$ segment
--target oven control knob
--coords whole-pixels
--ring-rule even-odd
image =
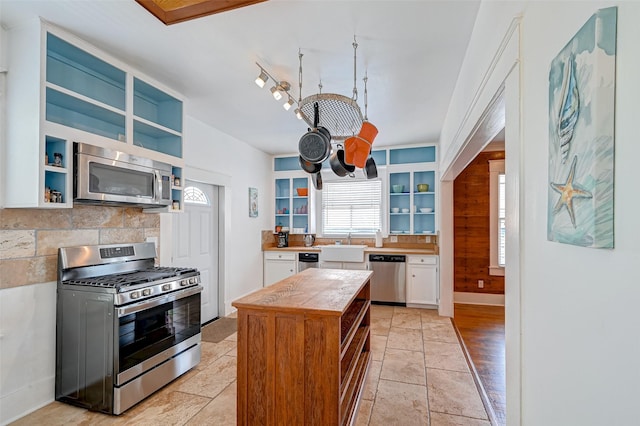
[[[171,284],[164,284],[162,287],[162,291],[166,291],[171,290]]]
[[[140,297],[140,295],[138,291],[133,291],[135,292],[131,292],[130,295],[131,299],[136,299]]]
[[[191,277],[193,278],[189,278],[189,282],[190,284],[194,284],[196,282],[195,278]]]
[[[148,296],[151,295],[151,289],[145,289],[142,291],[142,295],[144,296]]]
[[[185,286],[189,284],[189,281],[186,279],[185,279],[180,282],[181,286]]]

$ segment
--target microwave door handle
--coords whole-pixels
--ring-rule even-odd
[[[154,202],[159,204],[161,201],[161,199],[163,191],[163,184],[162,177],[160,171],[156,170],[154,170],[154,177],[155,185],[153,185],[153,189],[154,193],[153,196]]]

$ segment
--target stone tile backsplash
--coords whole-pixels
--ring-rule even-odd
[[[60,247],[93,244],[110,244],[132,242],[143,242],[148,237],[160,237],[160,215],[144,213],[138,208],[107,207],[99,206],[78,206],[71,209],[0,209],[0,289],[53,281],[57,280],[57,249]]]

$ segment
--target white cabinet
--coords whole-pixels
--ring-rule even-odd
[[[406,298],[407,306],[414,305],[438,305],[439,301],[438,256],[408,256],[406,268],[407,266]]]
[[[145,77],[141,77],[138,72],[78,38],[51,24],[36,19],[26,21],[8,31],[8,66],[7,81],[5,171],[4,207],[44,208],[49,207],[73,207],[73,141],[82,142],[172,164],[174,175],[184,181],[182,151],[183,102],[178,96]],[[172,188],[172,199],[182,206],[182,187],[175,184]]]
[[[295,274],[297,270],[296,257],[297,253],[293,252],[282,253],[276,252],[264,252],[264,271],[263,286],[265,287],[270,285]]]

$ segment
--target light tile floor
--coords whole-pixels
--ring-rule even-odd
[[[365,384],[356,425],[400,425],[405,426],[418,425],[444,426],[453,425],[490,425],[487,415],[449,318],[439,317],[437,311],[375,305],[371,309],[372,364]],[[220,343],[202,342],[202,360],[198,366],[128,411],[117,417],[92,412],[66,404],[54,402],[16,421],[13,425],[214,425],[235,425],[236,397],[236,333]]]

